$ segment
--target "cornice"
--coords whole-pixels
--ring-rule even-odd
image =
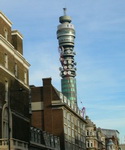
[[[71,109],[70,105],[69,107],[66,103],[62,103],[59,99],[58,101],[55,105],[53,102],[51,106],[53,106],[51,107],[56,109],[59,108],[66,108],[67,109],[80,119],[85,123],[87,123],[82,116],[81,116],[76,112],[72,109]],[[55,101],[54,100],[54,102],[55,102]]]
[[[0,11],[0,18],[1,18],[11,27],[12,26],[12,22]]]
[[[21,33],[17,30],[13,30],[11,33],[11,35],[17,35],[19,37],[23,40],[23,37]]]
[[[18,52],[18,51],[14,49],[14,45],[13,47],[11,43],[9,43],[0,33],[0,45],[1,45],[10,53],[21,63],[28,69],[29,69],[30,65],[23,56],[23,55]]]
[[[0,64],[0,68],[4,71],[8,73],[8,74],[14,78],[16,79],[14,80],[17,80],[19,82],[28,89],[30,89],[28,85],[24,84],[24,82],[19,79],[15,77],[16,76],[4,67],[1,65]]]

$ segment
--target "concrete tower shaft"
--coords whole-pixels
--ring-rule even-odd
[[[62,77],[61,84],[62,92],[68,99],[72,101],[72,103],[77,103],[76,86],[76,78],[75,80],[76,72],[76,64],[74,60],[74,54],[75,56],[74,47],[75,31],[74,26],[75,25],[71,24],[71,17],[66,15],[66,10],[64,7],[64,16],[61,16],[59,19],[60,25],[58,25],[57,33],[57,37],[59,45],[60,58],[61,66],[63,66],[59,68],[60,70],[60,76]]]

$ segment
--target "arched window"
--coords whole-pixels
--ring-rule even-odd
[[[87,130],[86,133],[87,136],[89,136],[89,130]]]
[[[90,146],[89,145],[89,141],[86,141],[86,147],[89,148]]]
[[[8,136],[8,109],[6,108],[3,109],[3,115],[2,113],[3,120],[2,118],[3,122],[3,131],[2,129],[3,133],[2,136],[4,137],[2,138],[7,138]]]
[[[8,130],[9,132],[8,127],[10,127],[10,129],[9,136],[12,137],[12,115],[10,110],[9,113],[9,118],[8,116],[8,108],[7,103],[3,106],[2,115],[2,138],[8,138]],[[8,120],[9,119],[9,122]]]
[[[92,148],[93,146],[93,142],[91,140],[90,144]]]

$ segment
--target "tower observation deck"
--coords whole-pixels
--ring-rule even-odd
[[[61,16],[59,19],[60,24],[58,26],[57,33],[57,37],[59,45],[60,58],[61,66],[59,69],[60,71],[60,76],[62,77],[61,82],[62,93],[73,103],[77,103],[76,83],[76,78],[75,80],[76,72],[76,64],[74,60],[74,54],[75,56],[74,47],[75,31],[74,26],[75,25],[71,24],[71,17],[66,15],[66,8],[64,8],[64,16]]]

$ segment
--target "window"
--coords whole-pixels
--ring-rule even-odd
[[[8,111],[6,107],[3,111],[3,138],[7,138],[8,136]]]
[[[5,28],[4,33],[5,39],[8,40],[8,33],[6,29]]]
[[[17,77],[18,67],[17,68],[17,63],[15,63],[14,72],[16,77]]]
[[[76,118],[75,123],[75,125],[78,126],[78,120]]]
[[[34,141],[34,132],[32,128],[31,131],[31,141]]]
[[[89,141],[86,141],[86,147],[89,148]]]
[[[93,142],[91,140],[90,144],[92,148],[93,146]]]
[[[39,129],[38,132],[38,143],[41,143],[41,134]]]
[[[7,103],[8,99],[8,81],[6,79],[5,84],[5,100]]]
[[[86,133],[87,136],[89,136],[89,130],[87,130]]]
[[[64,131],[66,135],[68,132],[67,126],[64,126]]]
[[[27,84],[27,72],[25,70],[24,75],[24,83]]]
[[[72,115],[71,117],[71,122],[73,123],[74,122],[73,117]]]
[[[68,135],[71,136],[71,130],[72,129],[68,128]]]
[[[64,116],[66,119],[66,110],[65,109],[63,110]]]
[[[75,132],[72,128],[72,137],[74,138],[75,137],[75,133],[73,132]]]
[[[80,123],[78,119],[78,123],[77,121],[78,125],[78,127],[80,127]]]
[[[6,53],[4,56],[5,68],[8,68],[8,55]]]

